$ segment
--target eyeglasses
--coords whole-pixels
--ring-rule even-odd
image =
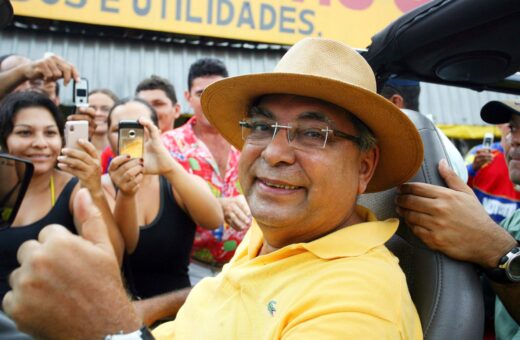
[[[273,140],[280,129],[286,129],[288,142],[296,148],[303,149],[324,149],[331,136],[343,138],[360,145],[361,141],[359,137],[348,134],[337,130],[331,129],[326,123],[314,121],[310,122],[303,122],[296,124],[281,125],[277,122],[263,119],[247,119],[239,122],[241,127],[243,140],[249,144],[265,146]]]

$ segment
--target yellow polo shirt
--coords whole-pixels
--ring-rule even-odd
[[[347,227],[308,243],[293,244],[265,255],[257,256],[262,246],[263,238],[262,233],[256,223],[252,226],[230,262],[217,277],[204,279],[195,286],[174,321],[159,326],[153,333],[157,339],[298,339],[422,339],[422,332],[419,318],[408,291],[405,277],[398,264],[398,259],[383,245],[397,230],[398,222],[395,218],[380,223],[368,209],[358,206],[357,211],[367,222]]]

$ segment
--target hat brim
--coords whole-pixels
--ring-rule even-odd
[[[320,99],[344,108],[354,114],[370,128],[377,139],[380,152],[379,162],[372,179],[368,185],[366,192],[375,192],[385,190],[405,182],[415,175],[423,160],[423,147],[421,137],[411,120],[388,100],[363,88],[327,78],[317,76],[288,73],[263,73],[227,78],[216,82],[206,88],[201,98],[203,111],[209,122],[236,148],[242,149],[243,143],[241,132],[238,122],[245,117],[246,112],[253,101],[258,97],[269,94],[292,94]]]
[[[13,16],[13,9],[11,4],[10,1],[6,0],[0,0],[0,29],[1,29],[8,25],[10,22]]]
[[[482,107],[481,112],[481,116],[482,120],[490,124],[503,124],[508,123],[511,119],[512,114],[520,114],[520,112],[514,109],[508,105],[500,101],[490,101]]]

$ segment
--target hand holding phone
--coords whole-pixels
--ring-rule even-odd
[[[482,145],[483,148],[490,149],[493,143],[494,136],[493,134],[488,132],[489,133],[485,133],[483,140]]]
[[[77,121],[67,121],[65,124],[65,133],[64,131],[65,139],[65,144],[67,148],[71,148],[79,150],[82,150],[78,143],[78,139],[88,140],[88,130],[89,126],[88,121],[79,120]]]
[[[131,158],[142,158],[144,153],[144,129],[142,125],[136,121],[130,120],[123,120],[119,122],[118,149],[118,155],[125,154],[130,155]]]

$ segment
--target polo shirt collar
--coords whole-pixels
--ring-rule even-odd
[[[323,259],[329,259],[354,256],[358,256],[366,253],[372,249],[382,245],[388,241],[397,230],[399,222],[397,218],[392,218],[385,221],[378,221],[374,214],[368,209],[358,205],[356,211],[365,222],[343,228],[311,242],[292,244],[277,250],[276,252],[283,251],[306,250]],[[257,256],[263,244],[263,234],[255,221],[252,227],[248,251],[248,257],[253,258]]]

